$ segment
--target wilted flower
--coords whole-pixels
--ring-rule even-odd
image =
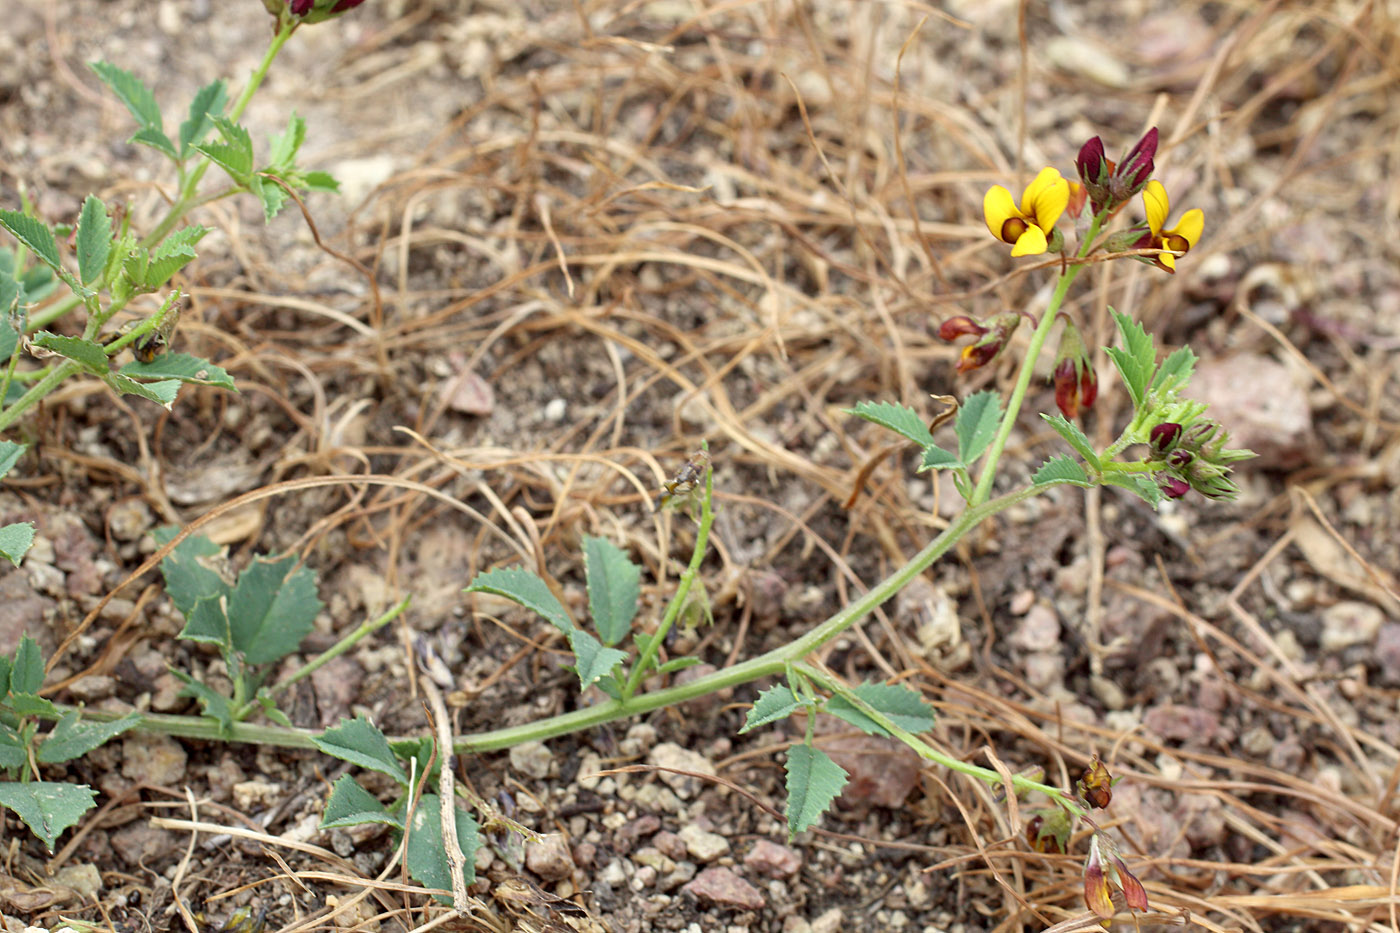
[[[1069,318],[1065,317],[1063,330],[1052,376],[1055,388],[1056,403],[1065,418],[1072,419],[1092,407],[1097,397],[1098,383],[1096,372],[1077,328]]]
[[[1134,244],[1135,249],[1152,248],[1165,249],[1186,253],[1199,241],[1204,227],[1204,215],[1200,209],[1192,209],[1183,214],[1175,227],[1165,228],[1170,209],[1170,202],[1166,191],[1159,181],[1149,181],[1142,193],[1147,218],[1148,232],[1142,234]],[[1170,273],[1174,273],[1176,257],[1171,253],[1162,253],[1155,256],[1142,258]]]
[[[1020,322],[1021,316],[1013,311],[992,317],[984,326],[965,316],[957,316],[944,321],[939,327],[939,337],[950,342],[962,336],[977,336],[977,340],[962,349],[956,367],[957,372],[964,372],[982,367],[991,362],[1004,349]]]
[[[1145,889],[1124,863],[1110,839],[1096,830],[1091,838],[1089,855],[1084,872],[1085,885],[1084,890],[1085,902],[1089,909],[1102,919],[1111,919],[1116,912],[1112,899],[1111,887],[1115,887],[1122,891],[1126,905],[1132,910],[1148,910],[1149,906]]]
[[[1035,255],[1045,253],[1051,245],[1050,237],[1056,223],[1065,210],[1069,200],[1069,182],[1062,177],[1057,169],[1046,166],[1024,190],[1019,209],[1008,189],[998,185],[989,189],[984,197],[984,217],[991,235],[1013,246],[1012,256]]]
[[[1095,754],[1078,782],[1077,787],[1082,798],[1094,808],[1102,809],[1108,807],[1112,797],[1112,779],[1110,773]]]

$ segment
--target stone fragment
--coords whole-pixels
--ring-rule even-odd
[[[1385,619],[1380,609],[1369,603],[1347,600],[1343,600],[1329,607],[1321,613],[1322,625],[1319,642],[1323,651],[1334,652],[1355,645],[1371,643],[1375,640]]]
[[[1163,739],[1180,741],[1195,745],[1206,745],[1214,741],[1220,733],[1220,724],[1217,716],[1207,711],[1177,704],[1163,704],[1147,711],[1143,718],[1144,725]]]
[[[689,799],[701,791],[705,783],[701,778],[675,772],[679,771],[690,772],[700,775],[713,776],[717,773],[713,764],[701,754],[669,742],[654,746],[648,755],[648,762],[658,768],[667,769],[658,772],[660,779],[665,783],[682,799]]]
[[[1289,368],[1266,355],[1243,353],[1200,361],[1191,382],[1191,398],[1209,405],[1209,416],[1227,428],[1231,433],[1230,447],[1251,449],[1260,455],[1260,462],[1272,469],[1286,469],[1297,466],[1306,459],[1314,442],[1311,410],[1306,393]],[[1249,391],[1251,387],[1267,387],[1267,391]],[[1241,468],[1249,470],[1249,461]]]
[[[821,747],[848,774],[848,781],[839,800],[847,806],[872,805],[892,808],[901,806],[917,782],[920,769],[920,757],[900,741],[889,738],[863,735],[831,737]]]
[[[723,907],[745,910],[761,910],[766,902],[761,892],[731,869],[722,867],[712,867],[704,870],[682,888],[683,892],[703,901]]]
[[[173,739],[164,735],[128,733],[122,741],[122,775],[133,781],[168,787],[178,786],[185,776],[187,761],[186,751]]]
[[[754,872],[774,878],[790,877],[800,869],[802,862],[801,855],[792,849],[766,839],[759,839],[744,859],[744,866]]]
[[[684,841],[687,852],[697,861],[703,863],[710,862],[730,852],[730,845],[726,838],[716,833],[705,830],[697,824],[692,823],[682,828],[678,835]]]
[[[571,854],[562,834],[555,833],[546,835],[537,840],[531,840],[526,843],[526,865],[529,870],[545,880],[556,881],[571,877],[575,867]]]
[[[111,834],[111,846],[129,867],[151,869],[155,867],[148,864],[167,856],[173,856],[182,850],[177,846],[174,834],[166,830],[155,828],[143,822],[136,822],[122,828]]]
[[[509,758],[512,769],[533,778],[542,779],[547,777],[554,757],[545,744],[538,741],[529,741],[512,747],[509,752]]]

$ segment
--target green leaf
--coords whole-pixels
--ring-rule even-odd
[[[149,290],[153,290],[164,286],[173,275],[196,257],[195,245],[209,230],[197,224],[175,231],[150,253],[149,260],[136,283]]]
[[[1157,484],[1141,474],[1126,474],[1115,472],[1104,473],[1103,480],[1104,484],[1117,486],[1125,489],[1140,497],[1156,509],[1163,500],[1163,495]]]
[[[21,559],[32,545],[35,535],[35,527],[32,522],[11,523],[0,528],[0,556],[10,561],[14,566],[18,567]]]
[[[162,124],[162,117],[159,107],[151,90],[132,74],[119,67],[106,62],[92,62],[88,65],[97,75],[119,98],[139,123],[144,126],[160,128]]]
[[[210,120],[219,131],[225,142],[197,144],[192,147],[206,156],[217,165],[224,169],[237,184],[248,188],[253,176],[254,155],[251,137],[245,128],[222,116],[211,116]]]
[[[271,138],[270,164],[279,174],[290,172],[295,168],[295,158],[305,139],[306,122],[294,112],[290,115],[287,132],[279,134],[273,134]]]
[[[1157,392],[1184,387],[1190,380],[1193,374],[1196,357],[1194,353],[1189,347],[1183,346],[1169,354],[1155,373],[1151,385],[1151,390]]]
[[[1110,309],[1119,330],[1123,347],[1106,348],[1106,352],[1113,361],[1132,397],[1135,408],[1140,407],[1155,365],[1155,346],[1152,338],[1140,325],[1129,316]]]
[[[934,469],[962,468],[964,464],[953,454],[935,444],[930,444],[924,448],[919,467],[918,472]]]
[[[165,380],[153,382],[139,382],[118,373],[112,372],[104,375],[103,380],[115,391],[124,395],[134,395],[155,402],[168,410],[172,408],[181,384],[180,380]]]
[[[181,124],[179,132],[179,158],[183,160],[188,156],[193,145],[201,142],[214,125],[211,117],[222,115],[226,100],[226,88],[223,80],[216,80],[198,91],[191,103],[188,118]]]
[[[441,759],[436,753],[436,742],[428,736],[420,736],[412,739],[401,740],[390,743],[390,747],[393,753],[402,763],[403,772],[414,777],[414,781],[424,781],[428,787],[437,786],[440,776]]]
[[[50,350],[81,365],[90,372],[100,375],[108,373],[110,369],[107,356],[102,346],[93,341],[41,331],[34,335],[32,341],[34,345]]]
[[[1102,470],[1101,461],[1092,444],[1082,430],[1058,413],[1051,415],[1042,413],[1041,417],[1078,453],[1097,471]]]
[[[637,612],[640,593],[641,568],[630,560],[625,551],[606,539],[586,535],[584,542],[584,558],[590,613],[595,626],[604,643],[610,646],[615,645],[625,637]]]
[[[83,785],[39,781],[26,783],[0,782],[0,804],[14,811],[36,836],[40,838],[52,854],[56,839],[63,831],[77,823],[87,811],[94,806],[95,790]]]
[[[541,578],[529,571],[519,568],[501,568],[478,575],[463,592],[483,592],[502,596],[538,613],[566,635],[575,630],[574,624],[566,611]]]
[[[28,760],[28,748],[22,736],[14,729],[4,723],[0,723],[0,769],[13,770],[25,766]]]
[[[788,800],[787,817],[790,838],[805,830],[817,822],[846,784],[847,773],[826,754],[808,745],[797,745],[789,749],[786,767]]]
[[[409,781],[382,731],[364,718],[342,719],[340,723],[326,730],[311,740],[324,754],[391,776],[401,787],[408,787]]]
[[[688,668],[701,663],[701,659],[693,656],[685,656],[668,660],[655,669],[658,675],[663,675]]]
[[[251,665],[266,664],[280,659],[296,650],[302,640],[312,629],[315,618],[323,606],[317,594],[315,573],[300,565],[295,554],[279,558],[256,558],[240,575],[227,606],[230,634],[233,645]]]
[[[576,660],[575,667],[583,690],[593,683],[613,671],[618,665],[626,660],[627,656],[624,652],[617,649],[604,646],[590,634],[580,629],[574,628],[568,634],[569,643]]]
[[[954,427],[959,443],[959,459],[966,464],[972,464],[978,459],[994,437],[998,428],[1001,410],[999,394],[989,391],[980,391],[965,399],[957,414]]]
[[[249,180],[248,189],[259,198],[263,206],[265,222],[269,222],[277,216],[285,205],[290,196],[279,184],[267,177],[256,175]]]
[[[423,794],[414,810],[405,855],[405,863],[411,876],[426,887],[452,891],[452,881],[442,829],[440,797],[434,794]],[[464,859],[463,875],[468,886],[475,882],[475,853],[482,846],[477,824],[470,814],[454,805],[453,810],[457,830],[458,844]],[[450,905],[453,899],[446,895],[434,895],[439,902]]]
[[[52,702],[33,693],[25,692],[13,692],[5,703],[17,716],[35,716],[49,718],[58,718],[58,710]]]
[[[17,462],[20,457],[27,451],[29,445],[16,443],[10,441],[0,440],[0,477],[7,475]]]
[[[887,428],[922,447],[933,446],[933,438],[923,419],[912,409],[897,403],[861,401],[854,408],[842,410],[847,413]]]
[[[1067,455],[1059,455],[1044,462],[1032,476],[1033,485],[1040,486],[1065,483],[1090,488],[1094,486],[1081,466]]]
[[[77,231],[76,246],[81,281],[86,285],[100,276],[109,257],[112,243],[111,221],[106,208],[101,200],[89,194],[83,204]]]
[[[36,758],[43,763],[55,763],[67,761],[80,757],[140,723],[142,717],[134,712],[120,719],[107,722],[91,721],[80,721],[80,715],[76,710],[65,714],[39,748]]]
[[[193,534],[179,543],[159,564],[165,581],[167,594],[180,613],[187,618],[200,600],[227,595],[232,589],[217,572],[206,565],[202,559],[214,558],[222,554],[222,548],[207,537]],[[157,547],[162,547],[174,538],[179,529],[174,526],[162,526],[151,532]]]
[[[907,732],[918,733],[930,730],[934,725],[934,717],[932,709],[917,692],[906,686],[866,682],[856,687],[851,691],[862,701]],[[870,735],[890,735],[888,731],[854,703],[839,695],[832,698],[826,707],[827,712],[837,716]]]
[[[795,697],[792,688],[785,684],[781,684],[762,691],[753,706],[748,712],[744,726],[739,730],[739,734],[743,734],[757,727],[781,720],[805,705]]]
[[[226,656],[232,653],[234,648],[226,607],[227,599],[222,595],[199,600],[186,615],[186,624],[177,638],[218,646]]]
[[[41,650],[33,638],[24,633],[13,657],[10,681],[10,690],[16,694],[36,694],[42,685],[44,676],[44,663]]]
[[[401,830],[404,823],[398,816],[390,812],[382,803],[348,775],[342,775],[334,784],[329,798],[324,809],[319,830],[373,823],[387,824]]]
[[[339,193],[340,189],[339,182],[329,173],[322,171],[308,171],[300,174],[300,181],[304,187],[311,190]]]
[[[180,695],[193,697],[200,703],[202,715],[218,724],[222,735],[230,735],[233,725],[233,711],[229,698],[224,696],[202,682],[195,680],[188,674],[176,668],[171,668],[169,672],[184,684]]]
[[[17,211],[9,210],[0,210],[0,224],[27,248],[37,258],[54,271],[60,271],[61,265],[58,250],[52,231],[38,219]],[[32,294],[29,300],[36,300]]]
[[[178,161],[179,157],[173,143],[159,127],[147,126],[139,129],[130,137],[130,141],[148,146],[157,150],[172,159]]]
[[[11,659],[0,654],[0,703],[3,703],[6,696],[10,691],[11,675]]]
[[[201,358],[182,353],[163,353],[148,363],[133,361],[122,366],[118,371],[122,375],[137,379],[176,379],[183,383],[210,386],[237,391],[234,381],[227,371]]]

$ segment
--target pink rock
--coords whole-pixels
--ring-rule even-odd
[[[1268,356],[1242,353],[1230,357],[1201,361],[1191,382],[1191,397],[1210,405],[1208,416],[1224,425],[1231,435],[1229,447],[1250,449],[1259,454],[1262,462],[1272,468],[1291,468],[1306,460],[1314,443],[1310,404],[1305,391],[1294,378],[1292,371]],[[1266,387],[1266,391],[1252,390],[1248,387]]]
[[[1381,681],[1389,683],[1400,683],[1400,622],[1386,622],[1381,627],[1376,640],[1376,658],[1381,668]]]
[[[745,910],[759,910],[765,906],[766,901],[760,892],[731,869],[722,867],[706,868],[681,890],[700,900],[712,903],[717,906]]]
[[[759,839],[744,859],[745,867],[755,872],[776,878],[789,877],[799,870],[802,860],[800,855],[792,849],[765,839]]]
[[[1220,735],[1221,729],[1217,716],[1201,709],[1173,704],[1165,704],[1147,711],[1143,718],[1144,725],[1163,739],[1176,740],[1203,746],[1212,742]]]
[[[919,779],[921,758],[903,743],[891,738],[859,735],[832,738],[822,743],[822,749],[848,773],[848,782],[839,800],[846,806],[872,805],[892,808],[901,806]]]

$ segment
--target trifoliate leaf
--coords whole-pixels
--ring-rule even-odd
[[[1113,361],[1132,397],[1135,408],[1140,407],[1155,365],[1155,345],[1151,336],[1134,320],[1129,316],[1110,309],[1119,330],[1123,347],[1106,348],[1106,352]]]
[[[863,683],[852,690],[855,696],[907,732],[918,733],[932,729],[934,724],[933,710],[917,692],[906,686],[894,684]],[[826,711],[837,716],[868,734],[884,736],[891,734],[858,706],[839,694],[827,704]]]
[[[249,664],[257,665],[279,660],[297,649],[301,641],[312,629],[315,618],[323,606],[317,595],[315,574],[308,568],[299,565],[295,554],[277,558],[256,558],[240,575],[227,605],[230,633],[234,647],[241,652]]]
[[[580,680],[581,688],[585,689],[596,681],[610,673],[628,657],[625,653],[615,648],[605,647],[590,634],[582,630],[575,628],[568,633],[569,644],[576,660],[575,668]]]

